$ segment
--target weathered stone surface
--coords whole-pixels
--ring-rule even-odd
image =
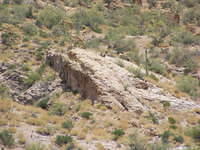
[[[61,54],[56,52],[49,52],[46,59],[50,66],[56,70],[59,74],[65,85],[73,90],[78,91],[84,98],[88,98],[94,100],[92,102],[99,101],[110,107],[114,107],[118,106],[121,110],[136,111],[148,111],[152,109],[151,106],[148,106],[143,103],[143,100],[163,102],[161,101],[167,101],[171,103],[172,108],[179,110],[195,108],[200,106],[194,102],[190,100],[179,99],[173,96],[152,84],[141,80],[136,78],[129,72],[126,69],[119,66],[113,62],[113,58],[107,57],[109,56],[103,57],[99,56],[99,55],[89,51],[77,48],[69,51],[65,54]],[[144,86],[145,84],[145,88],[140,88]],[[137,86],[141,84],[142,86]]]

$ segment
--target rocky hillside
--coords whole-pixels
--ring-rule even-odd
[[[126,150],[199,150],[200,140],[200,0],[194,0],[74,0],[0,0],[0,126],[0,149],[17,150]]]

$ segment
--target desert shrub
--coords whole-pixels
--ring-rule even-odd
[[[200,25],[200,13],[199,8],[197,5],[196,7],[189,9],[185,12],[183,19],[183,22],[186,24],[190,24],[188,23],[192,24],[191,23],[193,24]]]
[[[175,64],[175,65],[185,67],[185,71],[186,71],[185,73],[193,71],[197,69],[197,66],[198,68],[197,62],[194,61],[192,53],[190,53],[190,52],[183,48],[184,49],[178,48],[174,48],[172,52],[168,55],[168,59],[170,63]]]
[[[138,68],[128,67],[127,70],[131,73],[135,75],[135,77],[142,79],[143,79],[145,75],[141,70],[142,69]]]
[[[184,138],[181,136],[176,136],[172,139],[175,139],[173,140],[179,143],[183,143],[184,142]]]
[[[47,149],[43,144],[39,143],[31,143],[33,144],[29,144],[25,146],[25,150],[47,150]]]
[[[52,28],[52,32],[54,36],[64,36],[68,34],[68,31],[69,27],[68,26],[61,23],[57,25],[56,25]]]
[[[138,133],[133,133],[135,134],[132,134],[129,136],[130,144],[129,143],[130,150],[147,150],[148,147],[146,143],[147,143],[146,140],[144,140],[140,135],[139,137]]]
[[[164,108],[167,108],[171,106],[170,102],[166,101],[162,101],[161,103],[162,103]]]
[[[190,95],[190,96],[197,97],[198,95],[199,81],[191,76],[181,76],[177,81],[177,88],[181,91],[186,93]]]
[[[199,38],[191,33],[192,32],[178,32],[180,33],[176,33],[176,34],[173,38],[173,40],[179,43],[182,43],[186,45],[195,44],[199,44]]]
[[[3,0],[3,4],[19,4],[17,5],[22,4],[23,4],[24,1],[22,0]]]
[[[40,80],[41,77],[39,73],[37,72],[30,72],[27,77],[28,78],[26,78],[23,80],[24,84],[28,86],[29,87],[33,85],[36,81]]]
[[[41,10],[37,18],[37,25],[43,25],[51,29],[53,27],[56,25],[57,25],[62,21],[64,20],[65,16],[64,12],[60,9],[55,7],[46,7],[45,9]]]
[[[90,27],[93,31],[97,32],[101,32],[101,28],[100,30],[99,25],[103,24],[104,22],[104,17],[102,13],[94,9],[90,10],[85,10],[83,9],[73,15],[72,17],[76,30],[79,31],[85,26],[86,26]]]
[[[163,143],[168,143],[169,141],[169,137],[173,135],[172,134],[169,130],[167,131],[163,131],[165,132],[161,135],[161,139]]]
[[[61,103],[55,103],[50,107],[49,111],[50,109],[50,114],[55,115],[62,116],[66,113],[67,109],[67,106]]]
[[[85,47],[92,48],[98,48],[99,47],[101,43],[101,39],[95,38],[93,39],[92,39],[88,41],[87,41],[85,45],[87,46]]]
[[[154,113],[150,112],[149,113],[148,118],[155,124],[159,124],[159,120],[158,119],[155,115]]]
[[[56,136],[56,140],[55,143],[60,146],[64,145],[65,144],[71,143],[72,141],[72,137],[70,136],[65,136],[60,135]]]
[[[149,68],[150,70],[156,73],[163,74],[167,73],[166,72],[166,69],[164,65],[158,60],[154,60],[152,61],[151,62]]]
[[[25,33],[31,36],[36,35],[38,33],[38,29],[36,25],[28,23],[29,24],[25,24],[22,28]]]
[[[147,0],[148,3],[150,8],[156,7],[157,1],[155,0]]]
[[[75,7],[79,5],[79,0],[72,0],[74,1],[68,0],[64,0],[64,5],[67,6],[71,7]]]
[[[187,7],[193,7],[199,4],[200,4],[200,1],[198,0],[183,0],[181,1],[182,3],[183,4]]]
[[[115,50],[119,53],[132,50],[135,48],[135,44],[133,40],[127,40],[123,39],[125,40],[117,40],[114,44],[114,48],[113,46],[114,50]]]
[[[47,97],[39,101],[36,105],[37,106],[43,109],[48,109],[49,105],[48,106],[49,102],[49,98]]]
[[[62,127],[68,129],[72,129],[73,128],[73,124],[72,121],[66,121],[62,123]]]
[[[193,138],[196,142],[200,142],[200,126],[195,126],[197,127],[194,127],[190,129],[189,130],[187,134]]]
[[[175,124],[176,122],[176,120],[174,118],[170,117],[168,117],[168,122],[171,124]]]
[[[4,130],[0,132],[0,140],[3,145],[6,146],[10,147],[10,146],[14,145],[14,138],[12,134],[12,133],[7,130]]]
[[[32,16],[32,7],[31,7],[28,5],[14,5],[14,6],[10,8],[11,7],[2,7],[0,10],[0,22],[3,23],[14,24],[18,24],[23,22],[25,18],[31,18]]]
[[[3,97],[7,96],[8,94],[8,89],[5,85],[1,84],[0,85],[0,98]]]
[[[17,37],[18,37],[16,33],[10,32],[4,32],[4,34],[3,32],[1,36],[2,40],[2,43],[8,46],[10,46],[16,43]]]
[[[37,133],[38,133],[45,136],[53,135],[54,132],[54,128],[50,127],[52,126],[49,126],[45,127],[44,128],[42,127],[37,129]]]
[[[93,114],[90,112],[82,112],[81,115],[81,117],[86,119],[90,119]]]
[[[126,133],[121,129],[115,129],[112,133],[114,136],[115,141],[116,140],[120,137],[124,135]]]

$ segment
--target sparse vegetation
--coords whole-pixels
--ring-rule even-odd
[[[114,136],[114,140],[116,140],[120,137],[124,135],[126,133],[121,129],[115,129],[112,133]]]
[[[82,112],[81,115],[81,117],[86,119],[90,119],[93,114],[90,112]]]
[[[12,147],[10,146],[14,145],[14,141],[15,143],[14,139],[13,134],[7,130],[4,130],[0,132],[0,139],[1,143],[5,146]]]
[[[72,141],[72,137],[70,136],[65,136],[60,135],[56,136],[56,141],[54,142],[60,146],[64,145],[65,144],[71,143]]]

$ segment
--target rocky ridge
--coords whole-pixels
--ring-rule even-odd
[[[116,106],[122,110],[133,111],[148,111],[152,110],[151,106],[145,104],[145,101],[155,102],[161,103],[166,101],[170,103],[172,108],[178,110],[186,110],[196,108],[200,108],[200,105],[190,100],[187,100],[183,98],[179,99],[171,95],[162,89],[146,81],[144,81],[134,77],[133,74],[128,71],[125,68],[121,67],[114,62],[115,59],[108,56],[103,57],[87,50],[77,48],[67,52],[66,54],[62,54],[57,52],[49,52],[46,59],[47,59],[48,64],[58,72],[66,87],[70,88],[75,91],[77,91],[85,98],[92,99],[95,104],[95,101],[100,101],[110,108]]]

